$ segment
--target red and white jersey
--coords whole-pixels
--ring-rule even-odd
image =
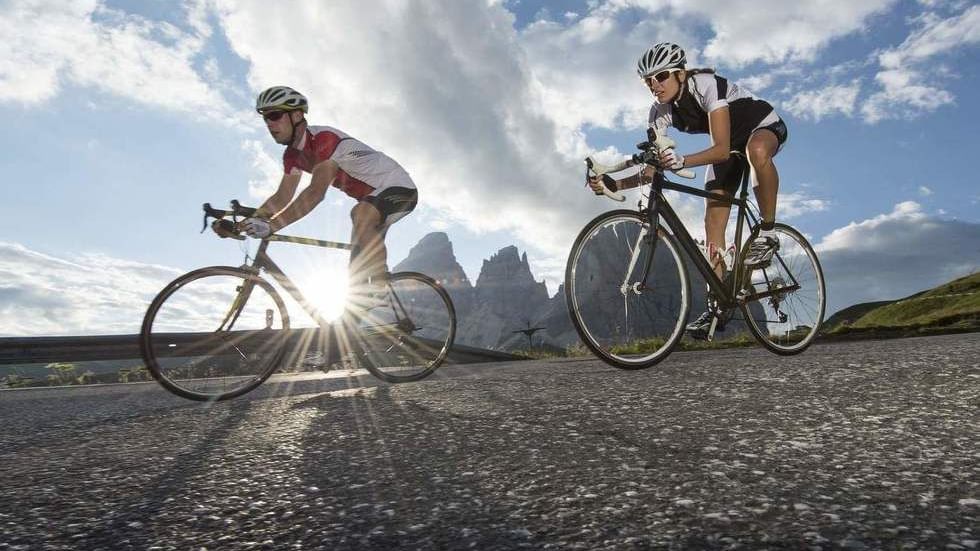
[[[287,147],[283,157],[284,169],[287,174],[303,171],[310,172],[316,164],[329,159],[335,161],[341,168],[332,185],[337,187],[353,198],[359,200],[390,187],[416,188],[407,172],[393,159],[339,130],[328,126],[308,126],[299,148]]]

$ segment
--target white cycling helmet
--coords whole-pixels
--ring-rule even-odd
[[[679,68],[683,69],[686,64],[686,56],[684,50],[676,44],[666,42],[662,42],[655,45],[646,51],[644,55],[638,61],[637,71],[641,78],[645,78],[668,69]]]
[[[265,90],[259,94],[256,100],[256,110],[260,113],[271,110],[281,110],[286,111],[301,110],[305,113],[308,113],[308,103],[306,97],[292,88],[285,86],[275,86]]]

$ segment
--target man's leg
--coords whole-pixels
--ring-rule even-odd
[[[361,201],[350,211],[353,224],[351,241],[353,246],[349,269],[350,287],[364,286],[372,278],[376,279],[386,272],[387,253],[384,241],[384,230],[381,226],[383,215],[373,204]]]

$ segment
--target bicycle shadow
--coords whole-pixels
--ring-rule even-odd
[[[147,430],[155,436],[153,447],[164,453],[147,455],[142,449],[137,457],[143,462],[138,471],[156,473],[149,477],[138,477],[128,484],[123,482],[116,496],[129,495],[111,504],[114,514],[106,515],[81,538],[65,534],[60,535],[79,547],[102,546],[111,541],[111,547],[124,544],[129,548],[146,549],[156,545],[167,526],[163,521],[173,509],[175,504],[188,502],[199,482],[221,464],[219,460],[230,439],[242,428],[253,409],[253,401],[233,401],[219,404],[207,404],[197,408],[193,415],[200,417],[190,434],[183,430],[168,430],[167,425],[186,420],[186,414],[158,418],[148,423]],[[96,496],[92,500],[98,508],[100,502]],[[85,496],[86,489],[82,487],[79,497]],[[115,469],[124,470],[123,465],[115,465]],[[215,423],[214,418],[216,414],[222,416]]]
[[[312,416],[302,437],[303,455],[298,466],[306,489],[316,501],[319,509],[301,524],[315,536],[307,542],[328,547],[387,548],[457,548],[470,545],[474,548],[512,548],[528,542],[529,535],[523,518],[514,518],[515,509],[497,488],[488,487],[478,479],[487,474],[479,466],[491,464],[498,451],[490,439],[480,437],[471,417],[426,406],[410,397],[423,384],[383,385],[338,391],[309,398],[293,406],[294,411],[303,411]],[[467,383],[456,381],[426,381],[424,393],[452,392],[453,388]]]

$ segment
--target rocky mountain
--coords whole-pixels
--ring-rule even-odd
[[[472,286],[462,268],[456,260],[452,245],[446,233],[440,232],[434,232],[426,235],[414,246],[410,250],[408,256],[394,267],[393,271],[416,271],[426,273],[433,277],[437,277],[444,286],[463,289],[472,289]]]
[[[412,249],[404,260],[394,267],[393,271],[420,271],[439,280],[446,288],[453,300],[458,318],[457,342],[472,346],[495,349],[511,349],[519,346],[524,336],[513,332],[534,323],[550,302],[545,284],[534,280],[525,254],[521,256],[516,246],[505,247],[484,261],[475,287],[470,283],[456,259],[447,235],[441,232],[428,234]]]
[[[392,271],[419,271],[439,280],[451,295],[456,308],[458,323],[456,342],[483,348],[511,350],[527,347],[527,336],[514,332],[532,326],[541,326],[547,328],[533,336],[535,344],[564,348],[580,341],[568,314],[563,285],[554,296],[549,296],[544,282],[536,281],[530,269],[526,253],[521,254],[515,246],[504,247],[484,261],[475,285],[471,284],[455,257],[452,245],[446,233],[436,232],[427,235],[411,249],[407,258],[395,266]],[[616,297],[607,296],[611,287],[589,276],[582,276],[581,290],[593,285],[594,289],[581,293],[591,299],[581,306],[589,309],[592,316],[615,318]],[[593,248],[594,258],[585,259],[581,264],[597,270],[600,265],[618,261],[615,239],[622,238],[611,234],[599,238],[610,241]],[[706,299],[705,284],[692,264],[687,268],[691,276],[691,319],[703,310]],[[745,330],[743,322],[735,321],[718,337],[727,337]],[[677,275],[664,275],[662,283],[665,289],[678,286]],[[654,259],[655,266],[667,260],[659,254]],[[665,307],[659,303],[655,305],[645,304],[646,308]],[[676,297],[675,293],[665,292],[662,297]],[[639,331],[650,331],[649,327],[637,327]],[[661,270],[666,274],[671,270]]]

